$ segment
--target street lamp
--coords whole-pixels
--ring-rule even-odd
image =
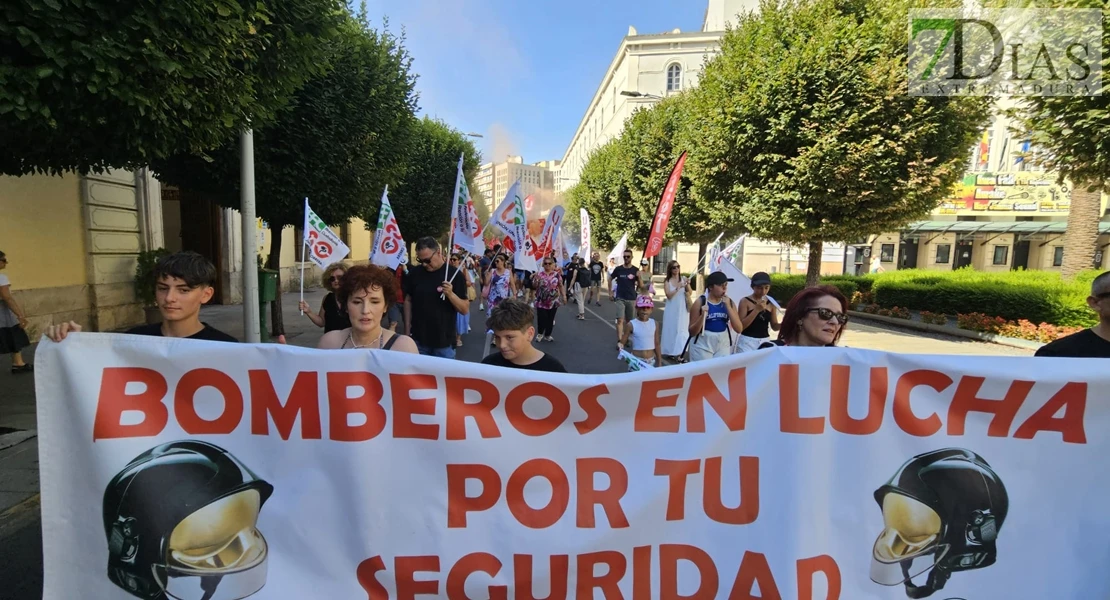
[[[633,98],[641,98],[658,100],[662,100],[662,97],[653,94],[649,94],[643,93],[636,91],[629,91],[621,91],[620,95]]]

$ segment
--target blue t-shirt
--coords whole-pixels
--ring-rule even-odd
[[[708,307],[708,313],[706,318],[705,331],[718,333],[725,332],[729,324],[729,317],[726,305],[724,300],[716,304],[705,300]]]
[[[633,266],[627,267],[621,266],[617,266],[611,274],[611,278],[616,282],[616,298],[623,300],[635,300],[637,296],[637,289],[639,268]]]

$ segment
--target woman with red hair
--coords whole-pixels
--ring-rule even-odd
[[[382,327],[382,318],[397,299],[397,282],[394,272],[372,265],[352,266],[343,277],[336,292],[339,302],[345,309],[350,321],[349,327],[329,332],[322,337],[318,345],[319,349],[357,349],[390,350],[413,353],[417,353],[417,347],[413,339]]]
[[[819,286],[806,289],[794,296],[788,304],[782,322],[778,340],[761,344],[760,349],[777,346],[810,347],[836,346],[843,332],[848,319],[848,301],[839,290],[831,286]]]

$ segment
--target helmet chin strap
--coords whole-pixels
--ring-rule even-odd
[[[205,592],[201,600],[209,600],[213,597],[222,578],[222,576],[212,576],[208,577],[203,577],[201,581],[201,589]]]
[[[904,584],[906,588],[906,593],[909,598],[918,599],[929,597],[936,591],[942,589],[952,574],[939,563],[930,570],[925,585],[920,586],[913,584],[909,577],[908,566],[904,563],[902,569],[907,578]]]

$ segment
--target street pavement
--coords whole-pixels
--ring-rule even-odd
[[[14,375],[10,373],[10,359],[4,355],[0,360],[0,600],[36,600],[41,598],[42,583],[41,524],[39,516],[38,441],[36,437],[34,375]],[[625,371],[625,365],[617,359],[615,327],[612,322],[613,304],[604,297],[600,306],[589,305],[585,321],[576,320],[577,307],[573,305],[558,310],[554,334],[555,342],[537,344],[541,349],[559,359],[571,372],[589,374],[617,373]],[[946,336],[852,322],[842,339],[842,345],[888,351],[939,354],[1030,355],[1031,351]],[[297,310],[297,294],[288,293],[284,295],[283,312],[286,332],[285,341],[291,345],[315,347],[323,332]],[[484,314],[474,302],[471,313],[471,331],[464,336],[464,346],[457,350],[457,359],[472,362],[480,362],[485,350]],[[238,338],[243,339],[242,306],[206,306],[201,313],[203,321]],[[321,290],[305,291],[305,300],[317,308],[325,295]],[[662,319],[662,303],[657,301],[656,319]],[[33,347],[24,351],[27,358],[33,355]]]

